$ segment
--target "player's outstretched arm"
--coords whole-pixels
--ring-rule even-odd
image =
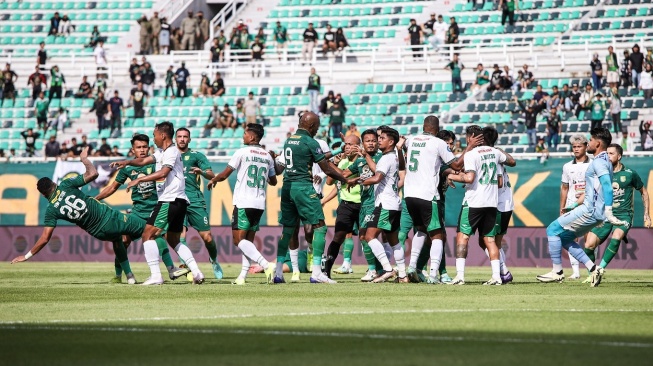
[[[321,200],[321,205],[323,206],[325,205],[332,200],[337,196],[338,189],[337,187],[333,187],[329,194]]]
[[[646,187],[641,187],[643,188],[639,190],[642,196],[643,207],[644,211],[644,226],[648,228],[652,227],[651,226],[651,220],[649,212],[649,196]]]
[[[29,252],[25,255],[19,256],[15,258],[11,261],[11,264],[17,263],[26,261],[34,255],[38,253],[49,241],[51,237],[55,227],[45,227],[43,231],[41,236],[36,243]]]
[[[318,164],[322,170],[327,176],[331,177],[336,180],[346,184],[348,180],[342,175],[343,171],[339,169],[332,163],[326,159],[322,159]]]
[[[382,180],[385,175],[381,172],[376,172],[375,175],[367,179],[363,180],[357,180],[356,182],[361,184],[364,186],[368,186],[377,184]],[[348,182],[351,183],[351,180]]]
[[[510,154],[505,152],[504,150],[500,148],[495,148],[498,150],[502,152],[506,157],[506,161],[501,164],[511,167],[515,167],[516,165],[516,161]]]
[[[476,147],[481,145],[484,141],[484,138],[482,134],[478,134],[480,135],[475,135],[470,137],[467,141],[467,146],[463,151],[461,155],[448,164],[453,170],[459,171],[463,169],[464,165],[464,157],[466,153],[472,150]]]
[[[461,183],[470,184],[474,182],[475,176],[475,172],[473,171],[469,171],[465,172],[461,172],[457,174],[451,174],[448,176],[448,180]]]
[[[153,173],[143,177],[130,181],[127,187],[127,191],[130,191],[132,187],[136,186],[141,183],[146,182],[151,182],[156,181],[163,180],[172,172],[172,168],[168,166],[164,166],[159,170]]]
[[[80,152],[80,159],[83,164],[85,168],[85,173],[83,174],[84,182],[88,183],[95,180],[99,175],[93,163],[88,160],[88,153],[89,147],[87,146]]]
[[[99,194],[95,196],[95,199],[99,201],[111,196],[112,195],[119,189],[120,185],[118,182],[114,181],[113,182],[106,186]]]
[[[211,169],[202,170],[202,169],[198,167],[194,167],[190,169],[192,174],[200,175],[204,178],[208,180],[212,179],[216,176]]]
[[[155,162],[155,160],[153,156],[148,156],[146,157],[141,158],[137,158],[130,160],[124,160],[113,162],[109,165],[113,168],[117,168],[120,169],[125,167],[128,166],[135,166],[140,167],[152,164],[156,163]]]
[[[216,175],[211,179],[206,187],[210,190],[215,187],[216,184],[225,180],[229,177],[234,170],[231,166],[227,166],[223,171]],[[275,179],[276,181],[276,176]]]

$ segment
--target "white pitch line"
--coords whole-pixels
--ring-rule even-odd
[[[260,318],[293,317],[320,316],[330,315],[335,316],[360,315],[416,314],[457,313],[469,313],[508,312],[537,313],[550,312],[573,313],[646,313],[653,312],[653,309],[636,310],[630,309],[423,309],[419,310],[405,309],[397,310],[375,310],[341,311],[305,312],[275,313],[277,314],[223,314],[207,316],[171,317],[150,317],[102,319],[58,319],[35,321],[26,321],[16,320],[0,321],[0,325],[27,324],[47,324],[70,323],[78,324],[89,323],[123,322],[146,321],[155,322],[164,321],[199,320],[234,319],[245,318]]]
[[[285,331],[247,330],[243,329],[239,330],[204,329],[123,327],[98,327],[66,326],[62,327],[54,326],[47,326],[25,327],[14,325],[8,326],[0,325],[0,329],[11,330],[38,330],[61,331],[92,331],[138,333],[151,333],[155,332],[197,334],[226,334],[249,335],[296,336],[343,338],[355,338],[377,340],[377,339],[388,340],[437,341],[464,342],[501,343],[524,344],[534,344],[573,345],[605,346],[612,347],[653,348],[653,343],[601,341],[597,342],[560,339],[526,338],[501,338],[453,336],[403,335],[397,334],[377,334],[355,333],[325,332]]]

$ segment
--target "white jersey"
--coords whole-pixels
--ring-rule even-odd
[[[475,148],[464,156],[464,172],[475,171],[475,180],[470,184],[466,184],[465,201],[470,208],[498,207],[498,177],[499,165],[506,161],[506,155],[499,150],[488,146],[480,146]]]
[[[446,34],[449,28],[449,24],[443,21],[444,22],[438,22],[434,23],[433,28],[434,33],[437,38],[440,39],[444,40],[446,36]]]
[[[312,171],[312,175],[314,176],[318,175],[322,177],[322,182],[318,183],[313,183],[314,188],[317,194],[321,195],[323,191],[323,186],[325,182],[325,175],[321,169],[318,164],[313,164]],[[324,154],[330,151],[328,144],[323,140],[319,139],[315,139],[318,143]]]
[[[440,168],[442,164],[448,164],[455,159],[447,144],[442,140],[430,134],[423,134],[415,136],[409,137],[406,143],[407,149],[407,167],[404,185],[404,197],[410,197],[417,198],[428,201],[438,200],[440,199],[437,188],[439,186],[440,174]]]
[[[399,164],[396,152],[392,151],[384,154],[376,164],[376,173],[382,173],[383,177],[379,183],[375,185],[375,207],[381,206],[387,210],[401,210],[401,200],[398,194],[398,183],[399,179],[398,174],[398,168]]]
[[[171,144],[165,150],[157,148],[153,156],[155,160],[156,167],[156,171],[160,171],[163,167],[167,167],[172,170],[164,179],[156,181],[156,186],[159,202],[172,202],[179,198],[183,199],[190,203],[185,191],[185,182],[184,167],[181,158],[181,154],[175,144]]]
[[[234,188],[233,205],[239,208],[251,208],[264,210],[266,202],[266,191],[268,178],[275,176],[274,161],[268,152],[260,146],[256,145],[244,147],[236,151],[227,165],[237,172],[237,181]]]
[[[95,60],[97,65],[106,65],[106,61],[105,52],[103,48],[99,45],[94,49],[93,53],[95,57]]]
[[[498,201],[497,210],[500,212],[509,212],[514,210],[513,194],[508,173],[504,165],[500,163],[497,175],[502,175],[503,181],[503,185],[498,191]]]
[[[580,196],[585,192],[585,174],[592,160],[588,157],[587,157],[585,162],[581,162],[577,163],[575,159],[567,163],[563,167],[562,177],[561,179],[562,183],[568,184],[569,188],[566,199],[565,207],[567,207],[575,203]]]

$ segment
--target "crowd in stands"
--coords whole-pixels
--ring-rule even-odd
[[[89,142],[86,135],[82,135],[79,143],[75,136],[68,142],[60,142],[55,135],[50,135],[41,152],[36,147],[38,140],[44,136],[41,132],[35,131],[31,127],[20,133],[25,141],[25,151],[17,151],[13,148],[7,150],[7,151],[0,149],[0,158],[27,157],[35,157],[54,158],[63,160],[78,157],[83,149],[87,146],[89,147],[89,155],[97,157],[110,157],[125,156],[119,150],[117,145],[110,146],[107,138],[101,138],[100,143]],[[130,150],[129,154],[133,153]]]
[[[200,10],[196,15],[192,11],[188,11],[187,16],[182,21],[179,28],[172,28],[167,22],[166,17],[160,18],[157,11],[148,19],[145,14],[137,21],[140,27],[139,35],[141,55],[160,54],[167,54],[171,51],[196,50],[203,50],[205,42],[209,40],[209,22]]]

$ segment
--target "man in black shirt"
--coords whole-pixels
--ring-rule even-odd
[[[47,52],[45,49],[45,43],[41,41],[40,46],[40,47],[37,53],[37,62],[41,70],[45,70],[45,66],[47,61]]]
[[[410,41],[411,45],[416,46],[421,45],[421,41],[423,33],[421,27],[417,24],[415,19],[411,19],[408,31],[410,37]],[[417,58],[422,57],[421,47],[412,47],[413,54],[413,58]]]
[[[141,73],[141,81],[143,85],[144,90],[149,94],[147,95],[153,95],[154,88],[155,74],[149,62],[144,63],[144,68]]]
[[[35,143],[37,139],[41,136],[41,134],[37,132],[35,133],[32,128],[30,128],[25,131],[21,132],[21,136],[25,139],[26,147],[26,156],[31,157],[35,155]]]
[[[93,106],[90,111],[91,112],[95,111],[98,125],[98,129],[101,131],[109,126],[106,119],[106,115],[108,112],[108,103],[104,97],[104,92],[99,92],[95,101],[94,102]]]
[[[219,39],[214,37],[212,46],[210,47],[211,59],[211,63],[216,63],[220,62],[221,54],[222,54],[222,50],[219,45]],[[224,32],[222,29],[220,32],[220,36],[224,36]]]
[[[261,72],[263,59],[264,46],[260,41],[259,37],[255,37],[254,41],[250,48],[252,53],[252,77],[259,77],[261,76]]]
[[[48,36],[49,35],[57,35],[59,26],[59,24],[61,21],[61,19],[58,12],[54,12],[54,17],[50,19],[51,25]]]
[[[175,78],[177,86],[177,97],[182,97],[183,92],[183,97],[187,97],[187,85],[190,81],[190,75],[189,71],[185,67],[185,62],[181,62],[181,67],[176,70],[175,74]]]
[[[535,146],[537,139],[537,129],[536,125],[537,121],[537,116],[546,106],[544,98],[543,97],[538,104],[534,99],[527,103],[518,100],[517,96],[514,96],[514,101],[517,102],[520,108],[524,113],[525,125],[530,147]]]
[[[547,140],[548,149],[551,150],[553,145],[553,151],[557,150],[556,149],[560,139],[559,135],[562,129],[562,123],[556,107],[552,107],[547,118],[547,126],[546,124],[547,137],[546,142]]]
[[[111,122],[111,134],[116,128],[119,132],[121,129],[121,118],[122,112],[124,108],[124,104],[123,100],[119,96],[118,90],[114,90],[114,95],[109,101],[109,106]]]
[[[302,60],[307,62],[310,64],[312,60],[313,50],[315,46],[317,46],[318,35],[317,31],[313,27],[313,23],[308,23],[308,28],[304,30],[303,37],[303,44],[301,53],[302,55]],[[304,65],[304,63],[301,64]]]
[[[60,156],[61,154],[61,149],[60,145],[58,141],[56,141],[56,137],[55,135],[51,135],[48,142],[45,145],[45,156],[48,157],[56,158]]]
[[[140,79],[140,67],[141,67],[138,63],[137,58],[133,58],[129,67],[129,72],[132,83],[134,86]]]
[[[569,94],[565,97],[565,108],[567,111],[574,112],[579,108],[580,98],[582,94],[577,83],[574,83],[571,90],[569,90]],[[563,86],[563,93],[565,91]]]
[[[436,21],[436,16],[435,12],[430,14],[430,19],[426,22],[424,23],[423,28],[423,33],[426,35],[433,35],[433,27],[437,20]]]
[[[76,99],[77,98],[88,98],[92,96],[92,89],[91,85],[87,81],[87,76],[83,76],[83,78],[78,90],[75,94]]]
[[[38,64],[35,68],[35,72],[29,76],[27,86],[32,86],[32,100],[36,100],[43,89],[47,87],[45,75],[41,73]]]
[[[224,80],[221,78],[221,74],[218,72],[216,72],[214,81],[211,84],[211,88],[210,92],[212,96],[221,96],[225,93],[225,89]]]
[[[144,106],[147,101],[147,97],[150,95],[143,89],[143,85],[140,81],[137,85],[138,88],[132,89],[130,98],[134,109],[134,118],[144,118]]]
[[[641,74],[643,70],[644,59],[644,55],[640,51],[638,44],[635,44],[632,49],[632,52],[630,56],[630,71],[631,69],[633,87],[638,89],[641,78]]]
[[[66,143],[64,141],[61,145],[59,153],[61,157],[65,159],[66,158],[70,156],[72,156],[72,150],[69,148],[68,148]]]
[[[96,155],[106,157],[111,156],[111,146],[107,143],[107,139],[102,137],[100,146],[97,150]]]
[[[323,52],[326,57],[327,50],[328,51],[336,52],[337,48],[336,40],[336,36],[335,32],[333,32],[330,24],[327,25],[327,30],[324,36]]]
[[[459,39],[458,38],[460,33],[459,28],[456,22],[455,17],[451,17],[450,20],[450,24],[449,28],[447,32],[447,43],[450,44],[455,44],[459,43]]]
[[[320,101],[319,112],[323,115],[327,114],[328,110],[331,106],[332,105],[334,100],[335,100],[334,93],[333,91],[329,91],[327,96],[325,97]]]
[[[493,69],[490,80],[490,84],[488,87],[488,92],[491,92],[497,90],[501,90],[502,71],[500,69],[498,65],[499,64],[494,64]]]

